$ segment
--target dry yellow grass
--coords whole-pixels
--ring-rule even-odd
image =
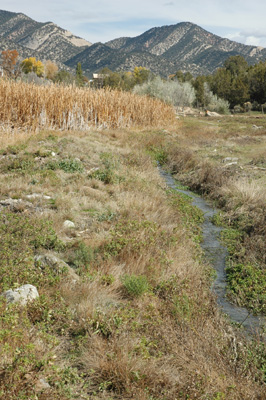
[[[1,79],[0,84],[0,117],[3,129],[9,130],[18,127],[35,131],[43,128],[68,130],[71,129],[87,129],[92,127],[103,128],[123,128],[135,126],[147,126],[154,127],[175,122],[175,115],[172,107],[161,102],[147,97],[139,96],[130,93],[106,89],[96,90],[85,88],[69,87],[53,85],[49,86],[37,86],[33,84],[28,84],[20,82],[9,81]]]
[[[57,234],[67,245],[58,255],[75,268],[78,277],[60,275],[57,283],[49,286],[51,272],[43,284],[37,283],[41,300],[26,307],[25,311],[15,309],[6,316],[7,310],[5,303],[0,304],[2,334],[6,343],[0,363],[0,392],[6,400],[20,400],[32,397],[41,400],[73,399],[118,400],[124,399],[145,400],[183,400],[187,399],[210,400],[263,400],[264,390],[261,376],[254,362],[257,352],[253,355],[245,338],[238,335],[216,308],[215,300],[209,290],[209,268],[203,264],[199,247],[192,241],[189,225],[184,223],[185,210],[174,195],[165,192],[166,187],[146,149],[163,147],[165,141],[172,143],[174,136],[161,131],[137,132],[122,130],[104,131],[66,133],[37,136],[26,142],[26,147],[17,147],[15,155],[10,148],[1,161],[0,188],[1,196],[26,199],[27,194],[38,193],[52,196],[52,202],[38,199],[30,200],[43,208],[42,216],[50,218]],[[126,292],[123,279],[125,275],[145,276],[149,284],[149,290],[139,297]],[[189,171],[197,162],[192,151],[182,152],[173,151],[169,157],[173,164]],[[48,163],[78,158],[84,167],[83,171],[48,170]],[[95,168],[106,173],[108,169],[100,156],[105,152],[113,161],[113,180],[105,181],[104,177],[91,175],[90,171]],[[41,377],[50,383],[50,388],[36,394],[35,384]],[[76,228],[68,231],[62,227],[65,219],[72,219]],[[202,174],[210,183],[212,175],[205,172],[210,166],[205,162]],[[29,168],[18,168],[25,160],[32,161]],[[40,219],[40,210],[30,211],[33,218]],[[27,213],[22,210],[15,215],[26,220]],[[29,347],[36,343],[34,351]],[[46,154],[53,151],[55,156]],[[15,283],[20,279],[16,274]],[[39,153],[47,155],[35,157]]]

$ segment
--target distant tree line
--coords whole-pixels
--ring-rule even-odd
[[[210,75],[204,75],[195,77],[189,72],[183,72],[180,70],[168,77],[168,80],[155,77],[151,72],[144,68],[140,67],[136,67],[133,72],[113,72],[106,68],[100,72],[106,75],[102,85],[123,90],[133,90],[137,93],[160,98],[175,105],[186,105],[193,106],[223,113],[228,113],[229,109],[237,111],[260,110],[266,105],[266,62],[260,62],[251,67],[242,56],[231,56],[225,62],[223,66]],[[177,83],[169,84],[169,80]]]
[[[246,111],[251,108],[255,110],[260,110],[266,104],[266,61],[250,66],[247,62],[244,57],[238,55],[229,57],[224,63],[223,67],[217,69],[212,75],[193,77],[188,73],[183,74],[179,70],[175,76],[178,80],[187,80],[191,82],[196,91],[196,98],[198,105],[204,107],[206,102],[206,99],[204,86],[208,85],[213,94],[220,98],[225,100],[229,103],[230,109],[241,110]]]
[[[19,53],[15,50],[7,50],[1,52],[1,66],[5,77],[12,79],[20,79],[24,81],[37,83],[38,84],[43,84],[48,81],[50,81],[67,84],[71,84],[76,83],[77,86],[83,86],[88,82],[88,78],[84,77],[80,62],[77,65],[75,75],[65,70],[60,70],[56,64],[50,60],[43,62],[33,57],[29,57],[19,62]]]
[[[213,91],[219,96],[229,101],[231,109],[232,108],[239,105],[243,107],[246,102],[250,102],[255,110],[266,102],[266,62],[260,62],[252,66],[249,66],[246,60],[241,56],[233,56],[226,60],[223,68],[219,68],[210,78],[210,84]]]
[[[15,50],[2,51],[1,64],[4,73],[8,78],[21,79],[29,82],[44,83],[44,79],[55,83],[74,84],[78,86],[105,87],[127,91],[132,90],[139,94],[146,94],[176,105],[184,105],[194,106],[225,113],[230,109],[246,111],[252,109],[257,110],[266,109],[266,61],[250,66],[242,56],[231,56],[224,63],[223,67],[217,69],[213,74],[194,77],[190,72],[179,71],[169,76],[167,80],[157,77],[147,69],[141,66],[136,66],[133,71],[126,71],[114,72],[107,68],[102,69],[99,73],[100,79],[89,80],[83,73],[81,63],[77,63],[75,74],[65,70],[60,70],[56,64],[49,60],[42,62],[34,57],[27,58],[19,63],[19,53]]]
[[[147,69],[141,66],[136,66],[133,71],[129,71],[113,72],[108,68],[104,68],[99,72],[103,77],[102,83],[102,87],[109,87],[114,89],[118,89],[128,91],[133,89],[135,85],[139,84],[140,85],[153,78],[153,74]],[[96,83],[97,86],[97,82]]]
[[[190,72],[183,72],[179,70],[175,74],[168,76],[171,81],[177,81],[181,84],[189,83],[195,89],[195,96],[194,101],[190,104],[198,107],[207,108],[211,111],[215,111],[225,113],[230,109],[234,111],[238,111],[262,110],[266,109],[266,61],[250,66],[243,56],[230,56],[224,63],[223,67],[216,70],[213,74],[194,77]]]

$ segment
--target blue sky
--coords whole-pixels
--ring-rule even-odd
[[[122,36],[136,36],[155,26],[175,24],[179,22],[187,21],[198,24],[205,29],[220,36],[246,44],[266,47],[266,0],[249,1],[243,0],[149,0],[94,0],[47,0],[40,2],[29,0],[1,0],[0,9],[16,12],[21,12],[40,22],[52,21],[63,28],[69,30],[76,35],[86,39],[93,43],[100,41],[104,42]]]

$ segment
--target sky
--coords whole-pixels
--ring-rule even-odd
[[[0,0],[0,9],[15,12],[21,12],[39,22],[51,21],[79,36],[93,43],[106,41],[125,36],[134,37],[154,27],[175,24],[181,22],[193,22],[210,32],[245,44],[266,47],[266,0],[260,0],[177,0],[93,0],[47,0],[40,2],[33,0]]]

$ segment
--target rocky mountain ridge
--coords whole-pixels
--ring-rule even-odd
[[[0,46],[3,47],[2,42],[10,42],[10,44],[20,48],[20,54],[24,57],[25,52],[28,57],[29,49],[32,56],[33,53],[38,54],[41,59],[50,59],[55,62],[63,63],[80,52],[85,48],[91,46],[91,43],[75,35],[51,22],[41,23],[35,21],[22,13],[13,13],[5,11],[0,11]]]
[[[253,64],[266,59],[266,49],[261,47],[249,46],[242,44],[217,36],[190,22],[183,22],[172,25],[153,28],[136,37],[123,37],[106,42],[92,44],[51,22],[41,23],[35,21],[21,13],[13,13],[6,11],[0,11],[0,49],[16,48],[22,57],[35,56],[42,60],[49,59],[68,68],[74,69],[79,61],[81,63],[83,71],[89,76],[105,67],[109,68],[114,71],[131,70],[136,66],[142,66],[150,69],[153,73],[165,76],[174,73],[178,70],[188,71],[195,75],[211,73],[221,66],[228,57],[234,55],[243,55],[249,63]]]
[[[266,59],[266,49],[254,46],[249,46],[217,36],[190,22],[183,22],[178,24],[153,28],[134,38],[119,38],[106,43],[110,48],[129,53],[133,51],[144,52],[148,52],[157,56],[164,64],[168,65],[167,72],[172,73],[179,69],[191,72],[195,74],[200,73],[210,73],[222,65],[227,58],[232,55],[243,55],[250,64]]]

